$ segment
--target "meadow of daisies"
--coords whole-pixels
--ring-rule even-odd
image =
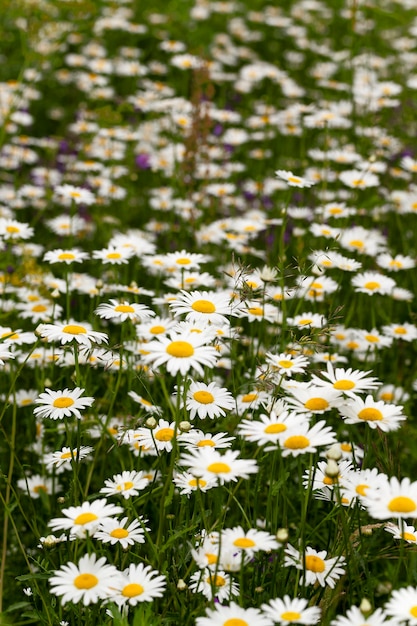
[[[279,1],[137,0],[6,0],[0,37],[0,625],[264,626],[297,624],[335,626],[417,625],[417,426],[415,420],[417,388],[416,234],[417,230],[417,17],[414,0],[285,0]]]

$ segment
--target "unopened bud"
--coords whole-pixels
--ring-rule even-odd
[[[183,591],[187,589],[187,585],[183,579],[179,579],[177,583],[177,588],[179,591]]]
[[[360,610],[365,617],[369,614],[370,614],[372,610],[372,606],[368,599],[367,598],[363,598],[359,606]]]
[[[154,417],[150,417],[146,420],[145,425],[146,427],[150,429],[154,429],[156,428],[158,423],[156,419]]]
[[[341,450],[340,448],[340,444],[334,444],[326,451],[326,455],[327,459],[332,460],[337,462],[337,461],[341,459],[343,455]]]
[[[186,421],[181,421],[178,425],[179,431],[184,432],[188,432],[192,429],[192,425],[190,422]]]
[[[287,528],[279,528],[276,534],[276,539],[281,543],[285,543],[288,541],[289,533]]]
[[[327,463],[324,471],[326,476],[333,479],[339,476],[339,467],[336,461],[332,459],[329,459]]]

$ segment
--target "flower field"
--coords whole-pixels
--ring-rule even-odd
[[[417,16],[414,0],[284,0],[271,4],[263,0],[220,1],[198,0],[6,0],[0,27],[0,625],[267,626],[279,625],[368,626],[417,625],[417,349],[417,122]]]

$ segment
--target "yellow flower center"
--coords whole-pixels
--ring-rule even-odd
[[[298,177],[294,176],[289,176],[288,178],[288,182],[296,184],[299,184],[301,181],[302,180]]]
[[[416,504],[414,500],[406,496],[397,496],[390,501],[388,505],[389,510],[394,513],[410,513],[416,510]]]
[[[322,573],[325,569],[325,563],[323,559],[322,559],[316,555],[307,555],[305,558],[305,566],[307,570],[312,571],[316,573]]]
[[[106,258],[111,260],[115,260],[120,259],[122,255],[120,253],[116,252],[109,252],[111,253],[107,253]]]
[[[372,343],[379,343],[380,340],[378,336],[376,335],[368,334],[363,337],[369,342]]]
[[[225,585],[226,584],[226,580],[223,576],[219,575],[215,575],[217,576],[208,576],[205,581],[209,584],[213,585],[216,587],[221,587]]]
[[[249,313],[255,316],[263,316],[264,312],[263,308],[261,307],[251,307],[247,309]]]
[[[72,452],[70,451],[66,451],[68,452],[65,452],[60,455],[60,459],[65,460],[71,458],[72,458]]]
[[[412,608],[411,606],[410,613],[413,617],[417,617],[417,607],[415,604]]]
[[[349,242],[352,247],[355,247],[360,249],[364,247],[364,242],[360,240],[353,240]]]
[[[155,438],[159,441],[165,442],[169,441],[173,438],[175,433],[174,429],[166,427],[167,428],[162,428],[155,433]]]
[[[215,447],[215,442],[211,439],[202,439],[197,443],[197,447],[207,447],[205,446],[211,447]]]
[[[42,484],[40,485],[38,485],[33,488],[33,491],[38,494],[38,493],[42,492],[47,493],[48,491],[46,486]]]
[[[213,473],[216,474],[222,474],[230,473],[231,469],[229,465],[223,462],[215,462],[210,464],[207,468],[208,471]]]
[[[319,411],[327,409],[329,407],[329,403],[324,398],[316,397],[315,398],[311,398],[307,400],[304,404],[305,408],[311,411]]]
[[[67,260],[73,260],[75,259],[75,255],[71,253],[66,252],[64,253],[59,254],[57,258],[64,261]]]
[[[356,187],[360,186],[364,186],[365,185],[365,181],[362,179],[355,179],[352,181],[352,185]]]
[[[10,225],[8,226],[7,226],[5,230],[9,233],[11,234],[15,234],[20,232],[20,230],[19,228],[15,226]]]
[[[210,404],[214,402],[214,397],[210,392],[203,390],[198,390],[200,391],[196,391],[193,395],[193,399],[202,404]]]
[[[337,215],[343,213],[343,209],[342,209],[339,207],[332,207],[328,210],[331,215]]]
[[[402,268],[403,264],[401,262],[394,259],[389,262],[389,266],[391,267],[400,268],[398,269]]]
[[[293,364],[294,363],[290,360],[286,360],[284,359],[279,361],[278,360],[278,365],[282,368],[291,368]]]
[[[340,390],[348,390],[352,389],[356,386],[355,383],[350,380],[346,379],[342,379],[337,381],[336,381],[333,386],[335,389]]]
[[[395,334],[403,334],[401,335],[407,334],[407,330],[404,327],[400,326],[398,327],[396,327],[394,331]]]
[[[47,309],[46,305],[38,304],[32,307],[32,312],[36,312],[34,313],[41,312],[45,312]]]
[[[287,430],[287,426],[284,424],[280,423],[277,423],[273,424],[269,424],[263,431],[267,434],[277,434],[283,432]]]
[[[401,535],[404,540],[409,541],[416,542],[417,538],[416,535],[413,534],[408,532],[405,532]]]
[[[253,547],[257,544],[251,539],[246,537],[242,537],[237,539],[232,544],[236,546],[236,547],[244,549]]]
[[[188,342],[182,341],[172,341],[166,348],[166,352],[171,356],[178,358],[188,358],[194,355],[194,349],[192,345]]]
[[[368,281],[368,282],[364,284],[364,288],[369,290],[372,291],[377,289],[381,287],[381,285],[379,282],[375,281]]]
[[[379,421],[383,420],[383,416],[382,412],[377,409],[372,407],[368,407],[361,410],[358,414],[358,418],[362,420],[369,421]]]
[[[350,452],[352,451],[352,447],[350,443],[345,442],[341,444],[341,450],[345,452]]]
[[[288,611],[281,614],[280,619],[283,620],[290,622],[298,620],[301,618],[301,614],[297,612],[289,611]]]
[[[125,529],[120,527],[115,529],[110,532],[110,536],[115,538],[118,539],[126,538],[129,534],[129,532]]]
[[[60,398],[56,398],[53,402],[53,406],[56,408],[67,408],[73,405],[74,404],[74,400],[72,398],[68,397],[58,397]]]
[[[205,487],[207,485],[207,481],[203,480],[205,479],[199,478],[197,481],[197,478],[193,478],[188,481],[188,485],[193,488],[201,487]]]
[[[117,312],[126,313],[134,313],[135,309],[130,305],[117,305],[115,308],[116,313]]]
[[[383,392],[380,397],[383,401],[388,402],[392,401],[394,397],[394,394],[391,392]]]
[[[245,394],[242,398],[242,402],[246,403],[250,403],[257,399],[258,395],[257,393],[248,393],[250,394]]]
[[[62,330],[62,332],[69,334],[75,335],[82,334],[87,334],[87,329],[80,325],[69,324],[71,325],[66,325]]]
[[[294,435],[290,437],[284,442],[284,447],[291,449],[303,449],[309,446],[310,442],[308,438],[302,435]]]
[[[238,618],[230,618],[232,619],[227,619],[224,623],[223,621],[223,626],[250,626],[248,622],[245,620]]]
[[[298,321],[298,325],[302,326],[311,324],[313,320],[310,318],[303,318],[305,319],[301,319]]]
[[[79,575],[75,578],[73,582],[74,586],[78,589],[90,589],[94,587],[98,584],[99,580],[94,574],[84,573]]]
[[[74,523],[82,526],[87,524],[98,519],[97,515],[91,512],[86,512],[79,515],[74,519]]]
[[[186,265],[191,264],[191,260],[190,259],[185,257],[181,257],[176,260],[176,264],[181,265]]]
[[[117,486],[116,489],[118,491],[123,491],[131,489],[134,485],[135,484],[131,481],[127,481]]]
[[[366,496],[366,491],[369,489],[369,485],[363,484],[359,484],[361,485],[357,485],[355,490],[358,495],[362,496]]]
[[[149,331],[152,334],[160,334],[165,332],[165,327],[160,325],[157,325],[150,328]]]
[[[210,301],[202,299],[198,300],[196,300],[191,306],[191,307],[194,311],[206,314],[215,313],[216,309],[215,305]]]
[[[140,584],[134,583],[130,583],[123,588],[121,593],[124,597],[131,598],[141,595],[144,591],[144,589]]]

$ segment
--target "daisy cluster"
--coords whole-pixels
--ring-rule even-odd
[[[329,626],[417,624],[417,590],[414,573],[417,509],[414,411],[416,404],[416,302],[417,154],[413,143],[417,80],[417,22],[413,0],[335,3],[330,0],[299,0],[274,7],[263,2],[186,0],[175,9],[160,0],[150,6],[130,0],[69,3],[42,0],[42,17],[9,14],[4,42],[26,41],[27,59],[0,68],[0,285],[1,505],[0,610],[24,610],[33,623],[178,624],[185,626],[259,626],[320,623]]]

